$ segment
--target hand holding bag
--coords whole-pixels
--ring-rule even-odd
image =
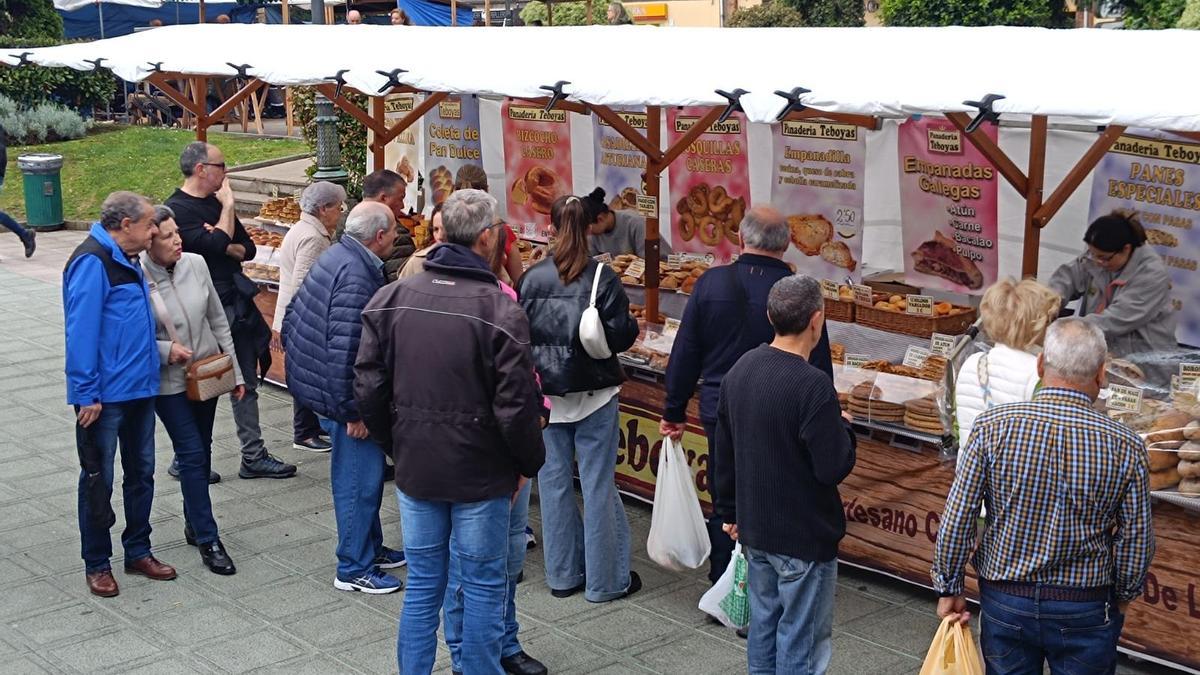
[[[679,571],[699,568],[710,555],[711,545],[691,472],[681,447],[669,437],[663,437],[659,457],[651,525],[646,548],[650,558],[664,568]]]
[[[605,264],[597,263],[592,285],[589,305],[581,317],[579,327],[579,337],[586,353],[594,359],[601,360],[610,358],[612,353],[608,346],[603,324],[600,314],[596,306],[599,282]]]
[[[220,353],[188,363],[186,370],[186,394],[189,400],[200,402],[209,400],[230,392],[236,387],[235,364],[232,355]],[[172,342],[182,345],[172,319],[167,310],[165,304],[154,283],[150,283],[150,295],[158,320],[164,325]]]
[[[942,622],[936,634],[920,671],[920,675],[984,675],[984,667],[970,630],[953,617],[946,617]]]

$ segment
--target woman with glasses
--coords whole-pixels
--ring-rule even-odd
[[[1061,296],[1064,303],[1080,299],[1077,314],[1097,326],[1104,332],[1110,353],[1116,356],[1176,351],[1176,315],[1170,296],[1170,277],[1164,261],[1147,243],[1147,233],[1134,213],[1115,211],[1092,222],[1083,236],[1088,252],[1059,268],[1050,279],[1050,287]]]

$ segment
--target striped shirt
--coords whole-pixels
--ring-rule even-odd
[[[945,596],[964,592],[964,569],[976,541],[976,524],[981,502],[987,507],[988,523],[972,561],[980,579],[1075,587],[1114,587],[1118,600],[1131,600],[1139,595],[1155,549],[1150,507],[1148,459],[1144,443],[1132,430],[1092,409],[1090,399],[1079,391],[1046,387],[1030,401],[996,407],[980,415],[958,459],[958,469],[939,528],[931,580],[936,590]]]

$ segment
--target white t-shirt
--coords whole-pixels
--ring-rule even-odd
[[[547,396],[551,403],[549,423],[572,423],[581,421],[605,406],[612,398],[618,395],[620,390],[619,385],[598,390],[569,393],[563,396]]]

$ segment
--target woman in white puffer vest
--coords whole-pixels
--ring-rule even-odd
[[[1037,358],[1047,328],[1057,318],[1061,304],[1061,296],[1032,278],[1017,282],[1009,277],[996,283],[984,294],[980,309],[983,330],[995,345],[990,351],[970,356],[963,364],[956,383],[955,404],[960,446],[964,445],[969,437],[976,417],[982,412],[998,405],[1031,400],[1038,385]]]

